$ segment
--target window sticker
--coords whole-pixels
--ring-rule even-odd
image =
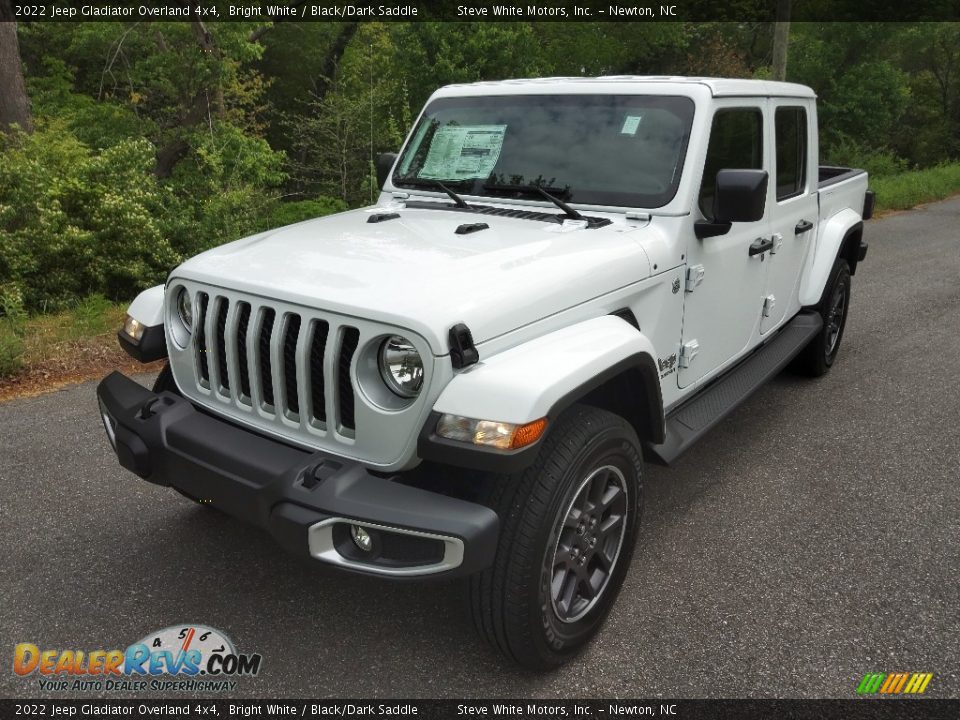
[[[642,116],[638,115],[627,115],[620,132],[622,134],[634,136],[636,133],[642,120]]]
[[[498,161],[507,125],[459,126],[448,125],[440,128],[436,131],[423,166],[418,174],[419,178],[442,180],[478,179],[488,177]]]

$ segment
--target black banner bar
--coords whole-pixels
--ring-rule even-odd
[[[960,699],[864,699],[846,700],[684,700],[662,699],[516,700],[267,700],[257,699],[217,700],[155,699],[133,700],[0,700],[0,718],[118,718],[125,717],[228,718],[415,718],[419,720],[449,720],[457,718],[514,718],[520,720],[578,720],[616,718],[661,718],[673,720],[729,719],[746,720],[866,720],[883,719],[954,720],[960,716]]]
[[[13,20],[25,22],[76,22],[93,21],[126,22],[185,20],[226,21],[329,22],[368,21],[629,22],[698,21],[769,22],[774,20],[776,0],[549,0],[527,2],[519,0],[359,0],[352,2],[321,0],[237,0],[232,3],[213,0],[48,0],[12,0]],[[917,0],[908,4],[895,0],[806,0],[793,3],[791,21],[847,21],[904,22],[960,20],[960,0]]]

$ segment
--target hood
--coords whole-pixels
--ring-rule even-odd
[[[624,232],[626,225],[615,223],[602,228],[568,230],[557,223],[438,209],[381,207],[347,212],[273,230],[212,249],[184,263],[172,275],[261,296],[405,327],[423,336],[438,355],[446,354],[448,329],[459,322],[467,323],[477,344],[650,276],[650,263],[640,243],[647,229]],[[485,222],[490,228],[467,234],[456,234],[458,226]],[[396,212],[401,217],[376,223],[367,222],[372,213]]]

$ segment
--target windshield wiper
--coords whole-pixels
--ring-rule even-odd
[[[482,187],[487,190],[512,192],[531,195],[538,195],[550,201],[565,213],[567,217],[576,220],[582,220],[586,219],[581,214],[544,188],[536,185],[521,185],[489,183]],[[548,188],[554,192],[568,194],[568,190],[556,188]]]
[[[440,190],[448,195],[454,202],[457,207],[468,209],[472,207],[467,203],[454,191],[438,180],[426,179],[414,179],[410,180],[402,180],[403,183],[416,187],[434,188]]]

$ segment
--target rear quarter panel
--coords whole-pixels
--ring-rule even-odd
[[[868,180],[867,172],[862,172],[843,181],[821,187],[819,191],[819,228],[814,250],[808,257],[800,287],[800,304],[805,307],[815,305],[819,302],[831,270],[846,236],[861,221]]]

